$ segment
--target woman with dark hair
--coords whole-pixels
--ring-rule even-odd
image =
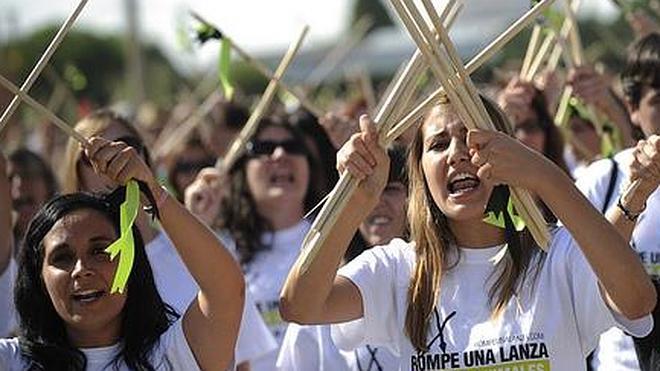
[[[94,169],[116,183],[121,184],[133,179],[144,183],[153,195],[161,222],[200,287],[199,294],[179,321],[176,315],[161,299],[156,288],[139,230],[133,227],[135,257],[132,272],[124,293],[111,293],[110,289],[118,263],[104,250],[120,236],[119,207],[123,193],[122,187],[104,198],[77,193],[58,197],[49,202],[35,217],[29,226],[19,260],[19,269],[15,292],[15,300],[20,322],[19,339],[0,340],[0,368],[8,370],[99,370],[111,367],[121,370],[225,369],[231,365],[242,310],[244,283],[239,267],[211,232],[162,188],[136,150],[121,142],[112,142],[99,138],[91,138],[85,153]]]
[[[379,144],[375,124],[366,116],[360,119],[361,132],[354,135],[338,153],[339,171],[348,171],[361,182],[345,210],[305,272],[301,270],[302,259],[292,268],[282,293],[281,310],[284,319],[300,323],[342,323],[332,327],[335,343],[345,351],[364,344],[389,345],[399,356],[400,370],[501,368],[583,370],[585,357],[594,346],[598,335],[615,324],[641,336],[649,332],[653,322],[649,315],[655,303],[655,291],[637,257],[614,228],[581,195],[569,177],[553,163],[509,136],[513,134],[505,114],[491,101],[483,99],[487,112],[499,131],[467,130],[449,101],[442,101],[427,114],[409,153],[410,196],[408,209],[412,243],[395,240],[387,246],[371,248],[336,272],[353,231],[375,205],[387,179],[388,158]],[[553,229],[547,253],[535,245],[527,230],[519,231],[508,221],[504,229],[484,222],[484,214],[492,194],[506,195],[508,185],[527,189],[545,202],[566,226]],[[495,209],[506,209],[507,197],[497,197]]]
[[[151,264],[157,288],[164,301],[170,305],[179,313],[183,313],[197,295],[199,288],[194,278],[174,246],[166,231],[157,228],[145,212],[139,211],[136,222],[144,240],[146,253]],[[86,117],[76,125],[76,130],[87,136],[99,136],[108,140],[124,142],[137,150],[145,163],[149,165],[148,149],[144,146],[144,142],[130,122],[110,110],[100,110]],[[247,294],[241,327],[236,349],[236,363],[240,364],[258,358],[275,347],[274,342],[259,315],[249,295]],[[83,191],[90,192],[103,192],[116,187],[117,183],[96,172],[78,144],[72,138],[68,145],[67,160],[64,172],[76,181],[66,182],[65,192]]]
[[[287,325],[280,318],[278,309],[279,293],[287,273],[299,253],[299,247],[310,225],[302,216],[319,201],[317,182],[324,181],[317,176],[315,163],[306,146],[302,135],[289,124],[273,116],[262,120],[255,135],[247,144],[246,152],[231,168],[226,176],[219,173],[217,169],[204,169],[198,178],[186,192],[186,201],[198,198],[208,201],[199,202],[212,206],[205,210],[195,210],[209,225],[216,218],[219,205],[219,225],[222,230],[221,237],[227,246],[233,246],[245,273],[247,285],[262,316],[280,346]],[[272,352],[250,364],[252,370],[274,370],[277,352]],[[219,203],[216,197],[222,193],[224,197]]]

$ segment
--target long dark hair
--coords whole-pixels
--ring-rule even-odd
[[[263,233],[273,231],[272,225],[262,216],[258,214],[256,203],[250,192],[247,182],[246,171],[246,166],[249,156],[244,155],[234,164],[230,171],[230,189],[226,199],[222,204],[220,215],[220,226],[228,231],[235,242],[241,265],[249,264],[257,253],[271,248],[261,241]],[[293,139],[303,146],[310,171],[310,178],[304,202],[304,212],[310,211],[320,198],[317,182],[322,181],[313,173],[316,166],[315,161],[305,144],[302,134],[292,126],[276,117],[270,117],[261,121],[256,136],[267,127],[279,127],[290,133]]]
[[[58,220],[73,212],[84,209],[97,211],[112,223],[119,235],[119,206],[125,188],[121,187],[109,195],[98,196],[82,193],[69,194],[57,197],[48,202],[35,216],[28,227],[19,259],[19,267],[15,289],[15,303],[20,322],[19,339],[21,354],[28,362],[28,370],[85,370],[87,361],[83,353],[72,345],[66,334],[65,323],[56,312],[41,275],[44,258],[43,239]],[[144,248],[143,242],[137,227],[133,227],[135,247],[135,257],[133,269],[128,284],[127,297],[123,312],[121,327],[121,350],[114,360],[114,364],[119,365],[122,361],[132,370],[155,370],[149,359],[161,336],[178,316],[174,310],[163,302],[157,291]]]

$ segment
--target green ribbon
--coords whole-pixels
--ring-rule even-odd
[[[219,65],[218,69],[219,79],[226,99],[231,101],[234,91],[234,87],[231,81],[230,75],[231,53],[231,42],[226,38],[222,38],[221,43],[219,57]]]
[[[140,203],[140,195],[138,183],[134,180],[127,182],[125,200],[120,206],[120,238],[113,243],[104,251],[110,254],[110,259],[113,260],[119,255],[119,263],[112,284],[111,293],[123,293],[127,284],[133,265],[135,253],[134,240],[132,231],[132,227],[136,219]]]
[[[510,218],[515,229],[519,232],[523,230],[526,226],[524,220],[516,212],[511,197],[509,196],[505,212],[500,210],[501,211],[489,211],[483,221],[488,224],[495,226],[502,229],[506,229],[506,223],[505,219],[507,215]]]

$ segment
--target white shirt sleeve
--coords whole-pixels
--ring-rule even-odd
[[[371,248],[340,269],[338,275],[348,278],[358,289],[361,295],[363,307],[363,318],[350,322],[332,326],[332,336],[338,348],[344,350],[351,350],[367,344],[377,345],[384,345],[396,343],[397,335],[402,329],[397,329],[396,304],[398,295],[397,290],[397,276],[406,276],[405,281],[409,279],[409,270],[407,266],[405,249],[408,248],[402,240],[393,240],[389,245]]]
[[[9,336],[16,328],[16,313],[14,303],[14,287],[17,271],[17,267],[14,259],[10,257],[9,263],[4,272],[0,273],[0,338]]]
[[[286,331],[276,364],[278,370],[303,371],[305,370],[318,369],[321,362],[321,355],[319,354],[318,343],[314,335],[313,326],[302,326],[295,324],[289,324]]]
[[[264,322],[257,309],[249,290],[246,289],[244,308],[238,336],[235,354],[236,364],[257,359],[276,350],[278,345],[272,334]]]
[[[552,264],[551,268],[556,275],[565,276],[569,287],[571,304],[575,314],[575,318],[583,349],[585,354],[594,349],[600,335],[610,328],[615,326],[635,336],[642,337],[648,334],[653,326],[653,320],[650,315],[634,320],[629,320],[613,311],[607,304],[598,284],[598,279],[575,241],[565,228],[558,228],[553,237],[548,264]]]
[[[163,356],[159,358],[168,363],[172,370],[191,370],[189,371],[201,370],[187,341],[183,330],[182,319],[181,317],[180,319],[173,323],[167,331],[161,336],[160,343],[161,351]]]

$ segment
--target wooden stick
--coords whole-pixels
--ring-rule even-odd
[[[304,39],[308,32],[309,27],[305,26],[302,30],[297,38],[290,46],[279,65],[260,100],[246,123],[232,143],[225,156],[216,163],[222,171],[228,171],[238,158],[244,153],[246,145],[256,131],[261,120],[269,106],[277,91],[279,82],[287,70],[301,46]]]
[[[77,132],[67,123],[31,97],[3,76],[0,74],[0,85],[2,85],[16,96],[20,100],[26,103],[49,120],[74,139],[84,146],[87,146],[87,139]]]
[[[579,32],[578,25],[575,14],[569,0],[564,0],[564,6],[566,15],[566,19],[571,25],[569,35],[569,37],[573,59],[575,65],[580,66],[584,64],[584,53]]]
[[[472,59],[466,66],[467,72],[471,74],[474,72],[490,59],[528,25],[543,11],[556,0],[543,0],[522,16],[476,55]],[[426,113],[441,96],[445,95],[444,87],[440,87],[433,92],[412,110],[410,114],[422,115]],[[397,133],[404,133],[409,127],[400,127],[398,126],[405,123],[412,124],[411,121],[403,120],[393,127],[392,131],[396,130]]]
[[[250,66],[254,68],[270,80],[274,79],[274,73],[265,65],[252,57],[229,37],[229,36],[222,31],[223,39],[228,40],[232,47]],[[304,94],[278,79],[276,79],[279,85],[285,90],[296,98],[305,109],[318,118],[322,117],[326,114],[324,111],[314,105]],[[205,19],[197,13],[191,10],[191,15],[201,23],[207,24],[216,29],[220,30],[220,29]]]
[[[393,124],[405,117],[405,113],[409,108],[409,104],[417,88],[417,78],[414,76],[419,76],[427,70],[427,66],[421,53],[418,48],[411,59],[413,66],[411,73],[413,77],[407,80],[403,89],[398,103],[395,108],[389,121]],[[450,1],[445,8],[440,16],[440,18],[446,29],[449,30],[455,21],[463,6],[463,2]],[[388,135],[392,128],[387,128]]]
[[[556,33],[554,31],[550,31],[545,37],[532,63],[527,71],[526,75],[523,76],[523,80],[529,82],[533,80],[539,69],[542,64],[545,60],[551,47],[555,44]]]
[[[28,92],[40,74],[71,28],[86,4],[89,0],[80,0],[78,5],[60,28],[22,85],[20,91],[24,93]],[[16,94],[0,118],[0,133],[1,133],[20,104],[20,97]]]
[[[534,55],[535,55],[539,38],[541,33],[541,25],[535,24],[533,28],[532,32],[524,58],[520,73],[521,78],[522,77],[527,75],[527,72],[532,63]]]

